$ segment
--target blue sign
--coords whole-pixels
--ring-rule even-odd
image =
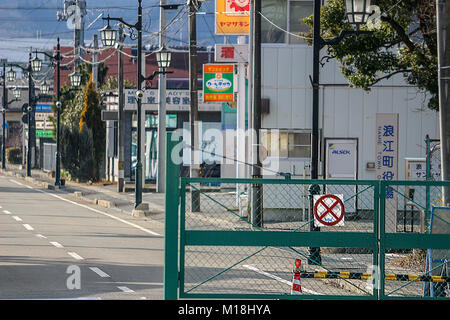
[[[34,111],[39,112],[52,112],[51,107],[51,105],[49,104],[37,104],[36,106],[36,110]]]

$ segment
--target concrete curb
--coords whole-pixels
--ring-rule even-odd
[[[97,201],[97,205],[102,207],[109,208],[115,207],[115,203],[111,201],[107,200],[98,199]]]
[[[0,173],[9,176],[18,178],[42,188],[50,190],[56,190],[56,187],[52,184],[44,181],[38,180],[36,178],[25,176],[21,173],[17,173],[14,171],[9,171],[0,169]],[[73,194],[74,196],[83,200],[99,206],[105,208],[115,208],[116,206],[115,202],[108,200],[101,199],[97,199],[92,200],[88,198],[84,197],[83,192],[79,191],[75,191]]]

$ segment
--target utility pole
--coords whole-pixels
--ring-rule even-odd
[[[84,16],[86,13],[86,0],[76,0],[75,3],[76,8],[75,15],[74,41],[75,57],[75,66],[74,70],[76,70],[80,63],[80,58],[83,54],[82,51],[81,46],[84,46]]]
[[[253,88],[252,111],[253,120],[252,145],[252,178],[257,179],[262,178],[261,171],[261,163],[259,154],[261,121],[261,15],[259,14],[261,11],[261,1],[252,1],[251,4],[253,8],[252,12],[253,16]],[[254,226],[262,226],[263,222],[263,210],[262,206],[263,202],[262,184],[251,184],[251,194],[252,208],[251,221]]]
[[[190,143],[191,147],[190,158],[190,178],[200,177],[200,172],[199,168],[200,162],[197,156],[199,153],[199,136],[198,119],[199,121],[198,112],[198,87],[197,64],[197,43],[196,20],[196,13],[200,6],[200,2],[197,0],[189,0],[189,68],[190,80],[189,84],[191,105],[189,117],[190,125]],[[200,193],[191,189],[192,194],[191,197],[192,204],[191,208],[192,212],[200,212]]]
[[[118,119],[118,175],[119,173],[117,188],[118,186],[118,192],[123,192],[124,188],[124,115],[124,89],[123,66],[123,55],[119,50],[118,54],[118,66],[119,70],[118,77],[118,102],[119,104]],[[119,23],[118,36],[119,34],[119,41],[120,43],[118,49],[122,50],[122,44],[124,40],[123,31],[123,27],[122,23]]]
[[[57,52],[56,56],[57,66],[57,108],[57,144],[56,159],[55,182],[55,186],[61,187],[60,174],[60,164],[61,160],[60,143],[60,117],[62,109],[61,103],[60,80],[60,64],[61,60],[60,47],[60,40],[58,36],[57,43]]]
[[[82,54],[81,46],[84,46],[84,17],[87,13],[86,8],[86,0],[64,0],[64,11],[57,11],[57,21],[68,21],[68,27],[74,29],[74,53],[75,57],[74,64],[74,70],[76,71],[79,64],[81,63],[79,58]]]
[[[6,115],[7,100],[6,77],[6,60],[4,60],[3,63],[3,86],[2,107],[2,169],[6,169],[6,154],[5,150],[6,146],[5,147],[6,141],[6,130],[5,126],[6,120],[5,121]]]
[[[236,163],[236,178],[245,178],[246,174],[245,160],[245,155],[246,151],[245,144],[246,130],[245,123],[246,109],[245,111],[246,99],[245,93],[246,91],[246,85],[245,81],[246,77],[246,62],[241,61],[237,63],[238,82],[237,105],[237,121],[236,125],[237,131],[236,139],[237,143],[237,160],[240,161]],[[236,198],[238,206],[240,207],[240,196],[244,191],[244,184],[237,184],[236,193]],[[238,44],[245,44],[246,36],[238,36]]]
[[[34,99],[35,101],[34,92],[34,84],[32,78],[32,73],[31,60],[32,54],[30,49],[29,57],[28,70],[28,114],[27,112],[28,118],[28,139],[27,162],[27,176],[31,178],[32,158],[32,152],[35,147],[35,126],[33,125],[34,121]]]
[[[320,26],[321,0],[314,0],[314,7],[313,42],[313,76],[312,84],[313,88],[312,107],[312,122],[311,145],[311,179],[318,179],[318,163],[319,127],[319,96],[320,56],[321,45]],[[320,186],[317,184],[313,184],[309,187],[310,217],[311,220],[310,225],[310,231],[320,231],[320,228],[314,226],[314,222],[312,210],[313,206],[314,195],[320,194]],[[310,254],[308,258],[308,264],[315,265],[321,265],[321,261],[320,248],[316,247],[310,247],[309,250]]]
[[[160,193],[164,192],[165,186],[164,187],[165,173],[165,155],[166,119],[166,73],[159,73],[158,90],[159,95],[158,114],[158,129],[157,158],[157,168],[156,191]],[[165,48],[166,44],[166,12],[163,6],[166,4],[166,0],[160,0],[160,27],[159,44],[160,48]]]
[[[143,173],[142,155],[143,151],[142,144],[142,97],[138,97],[137,100],[137,154],[135,174],[135,209],[137,209],[142,202],[142,194],[143,178],[142,171]],[[138,0],[138,16],[137,29],[138,35],[137,66],[138,70],[137,81],[137,92],[141,92],[143,78],[142,71],[143,54],[142,49],[142,0]]]
[[[448,22],[450,18],[450,5],[447,4],[445,0],[436,0],[436,7],[437,28],[438,46],[438,69],[439,91],[439,105],[440,127],[441,162],[441,179],[446,181],[450,180],[450,95],[449,91],[450,87],[450,30],[448,30]],[[449,205],[450,201],[450,192],[449,188],[443,188],[443,199],[444,205]]]
[[[95,34],[93,36],[93,45],[94,51],[92,56],[92,60],[93,64],[92,67],[93,81],[95,84],[95,89],[97,89],[98,85],[98,62],[98,36],[99,35]]]

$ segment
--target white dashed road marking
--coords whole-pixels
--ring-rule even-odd
[[[123,286],[118,286],[117,288],[126,293],[132,293],[135,292],[127,287]]]
[[[49,243],[58,248],[64,248],[63,245],[59,244],[61,243],[55,242],[51,242]]]
[[[110,276],[97,267],[90,267],[90,269],[101,277],[105,278],[106,277],[110,277]]]
[[[26,229],[32,231],[30,230],[34,230],[34,228],[28,224],[23,224],[23,225]]]
[[[78,260],[82,260],[85,259],[77,254],[78,253],[73,252],[69,252],[67,253],[75,259]]]

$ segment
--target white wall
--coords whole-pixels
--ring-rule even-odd
[[[319,115],[322,138],[358,138],[359,155],[358,160],[358,179],[375,179],[375,171],[366,170],[366,162],[375,162],[375,121],[376,113],[399,113],[399,179],[405,179],[405,157],[425,158],[425,138],[427,134],[432,138],[439,138],[439,124],[438,113],[428,109],[426,95],[405,83],[400,75],[381,82],[369,92],[344,86],[347,82],[339,70],[339,64],[331,59],[320,71],[320,108]],[[312,73],[312,47],[304,45],[294,46],[282,46],[266,45],[262,51],[262,98],[270,98],[270,114],[262,116],[262,128],[295,129],[311,129],[312,89],[309,77]],[[280,171],[292,171],[292,166],[296,164],[296,172],[303,171],[303,161],[296,159],[285,159],[280,165]],[[321,160],[324,152],[320,150]]]

